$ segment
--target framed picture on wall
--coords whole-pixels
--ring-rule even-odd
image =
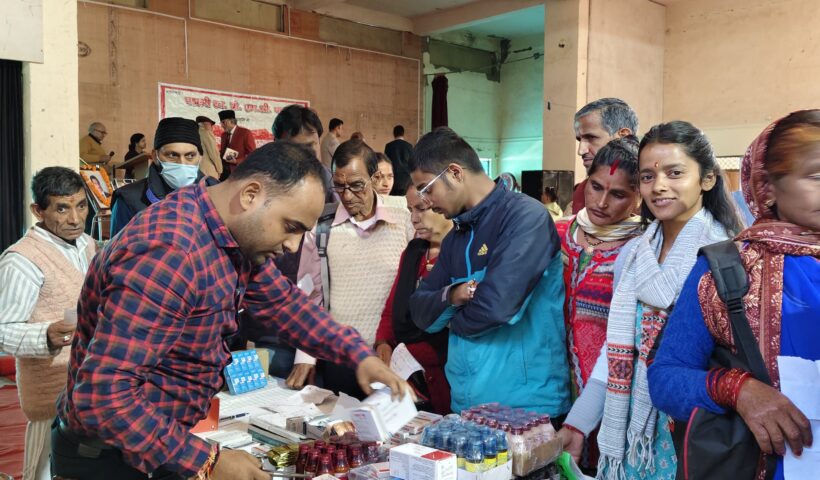
[[[114,189],[108,176],[106,170],[93,167],[80,170],[80,173],[88,190],[93,198],[98,210],[111,208],[111,200]]]

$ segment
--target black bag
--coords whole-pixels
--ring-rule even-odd
[[[754,436],[740,415],[732,410],[721,416],[696,407],[687,422],[676,422],[674,439],[678,460],[677,479],[690,480],[729,478],[736,480],[751,480],[756,478],[761,451]],[[757,343],[747,321],[743,306],[743,297],[749,289],[748,280],[734,241],[729,240],[701,248],[699,253],[707,257],[719,296],[727,306],[737,353],[732,353],[728,348],[717,345],[710,360],[710,367],[740,368],[750,372],[757,381],[772,385]],[[768,454],[765,459],[767,479],[771,479],[775,474],[776,457]]]

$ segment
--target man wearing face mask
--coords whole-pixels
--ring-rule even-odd
[[[150,166],[147,178],[143,179],[120,188],[115,191],[112,202],[111,233],[112,238],[129,223],[132,218],[151,205],[161,200],[168,194],[181,187],[193,184],[203,177],[199,167],[203,152],[197,123],[192,120],[178,117],[164,118],[159,122],[154,138],[153,160]],[[216,179],[207,179],[209,185],[216,183]]]

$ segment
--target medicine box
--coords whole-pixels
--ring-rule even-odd
[[[389,453],[390,473],[391,478],[402,480],[457,480],[457,460],[454,454],[415,444],[409,443],[392,448]]]
[[[230,393],[234,395],[244,393],[263,388],[267,385],[267,376],[260,362],[258,354],[256,350],[246,350],[242,351],[232,352],[232,360],[230,364],[224,368],[224,372]]]

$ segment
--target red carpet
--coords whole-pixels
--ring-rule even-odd
[[[8,474],[15,478],[21,478],[24,456],[24,442],[26,423],[26,419],[19,405],[19,400],[16,387],[12,385],[0,388],[0,440],[0,472]],[[14,361],[12,357],[0,357],[0,375],[8,376],[14,372]]]

